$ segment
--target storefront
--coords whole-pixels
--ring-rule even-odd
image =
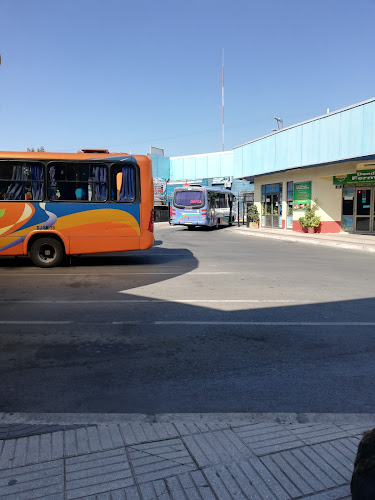
[[[322,220],[316,232],[327,233],[336,233],[342,231],[361,233],[375,233],[375,164],[374,160],[366,162],[352,161],[286,170],[278,173],[262,174],[253,177],[254,181],[254,200],[260,214],[260,227],[298,231],[304,231],[298,220],[306,213],[306,208],[317,202],[318,208],[316,214]]]
[[[283,204],[283,182],[268,184],[263,184],[261,187],[261,227],[285,229],[293,230],[293,214],[300,212],[304,212],[311,203],[311,181],[300,182],[286,181],[286,200]]]
[[[341,189],[342,195],[342,211],[341,226],[344,231],[359,233],[371,233],[375,234],[375,170],[371,169],[360,169],[351,174],[333,177],[333,183],[336,189]]]

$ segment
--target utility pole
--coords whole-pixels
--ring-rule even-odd
[[[224,152],[224,47],[222,50],[222,149]]]

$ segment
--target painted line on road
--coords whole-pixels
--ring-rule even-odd
[[[10,321],[2,320],[1,319],[0,324],[5,325],[40,325],[51,324],[55,325],[66,324],[73,324],[76,322],[72,321],[22,321],[19,320],[15,321]]]
[[[351,326],[375,326],[375,322],[313,322],[294,322],[248,321],[166,321],[123,321],[101,322],[58,321],[11,321],[1,320],[0,325],[83,325],[109,326],[110,325],[163,325],[167,326],[170,325],[203,326],[218,326],[222,325],[233,326]]]
[[[317,322],[313,321],[309,322],[291,322],[253,321],[155,321],[154,324],[157,325],[211,325],[215,326],[220,325],[232,325],[234,326],[238,325],[245,326],[375,326],[375,322]]]
[[[4,299],[0,300],[0,304],[76,304],[113,304],[140,303],[187,303],[215,303],[219,304],[224,303],[246,303],[253,304],[272,303],[301,304],[310,303],[307,301],[294,300],[284,299],[278,299],[274,300],[270,299],[261,300],[253,299],[206,299],[160,299],[157,298],[153,299],[139,299],[107,300],[43,300],[10,300]]]
[[[223,272],[225,271],[211,272],[212,271],[206,272],[195,271],[191,272],[137,272],[115,273],[97,273],[93,274],[85,273],[52,273],[46,272],[45,274],[29,273],[17,273],[17,274],[9,272],[7,273],[1,273],[2,276],[10,275],[14,278],[19,276],[26,277],[40,277],[61,276],[86,276],[90,277],[111,276],[120,276],[153,275],[174,275],[178,276],[189,275],[222,275],[239,274],[236,272]]]

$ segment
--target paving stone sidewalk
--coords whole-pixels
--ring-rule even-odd
[[[0,427],[17,425],[23,428],[23,438],[18,429],[18,437],[0,439],[0,499],[15,500],[48,499],[57,500],[184,499],[320,499],[350,499],[349,485],[358,444],[363,432],[375,427],[375,415],[253,415],[196,415],[116,416],[100,417],[90,416],[84,425],[84,416],[74,417],[55,416],[55,423],[51,424],[52,417],[44,421],[37,417],[8,416],[0,414]]]

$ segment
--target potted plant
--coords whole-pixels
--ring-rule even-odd
[[[254,204],[249,206],[248,205],[247,216],[247,225],[254,229],[259,227],[259,221],[260,219],[258,210],[256,205]]]
[[[308,234],[309,233],[315,233],[317,227],[319,227],[321,221],[321,217],[314,214],[319,208],[317,203],[318,201],[316,198],[313,205],[308,206],[304,215],[304,216],[299,218],[299,222],[302,228],[307,229]]]

